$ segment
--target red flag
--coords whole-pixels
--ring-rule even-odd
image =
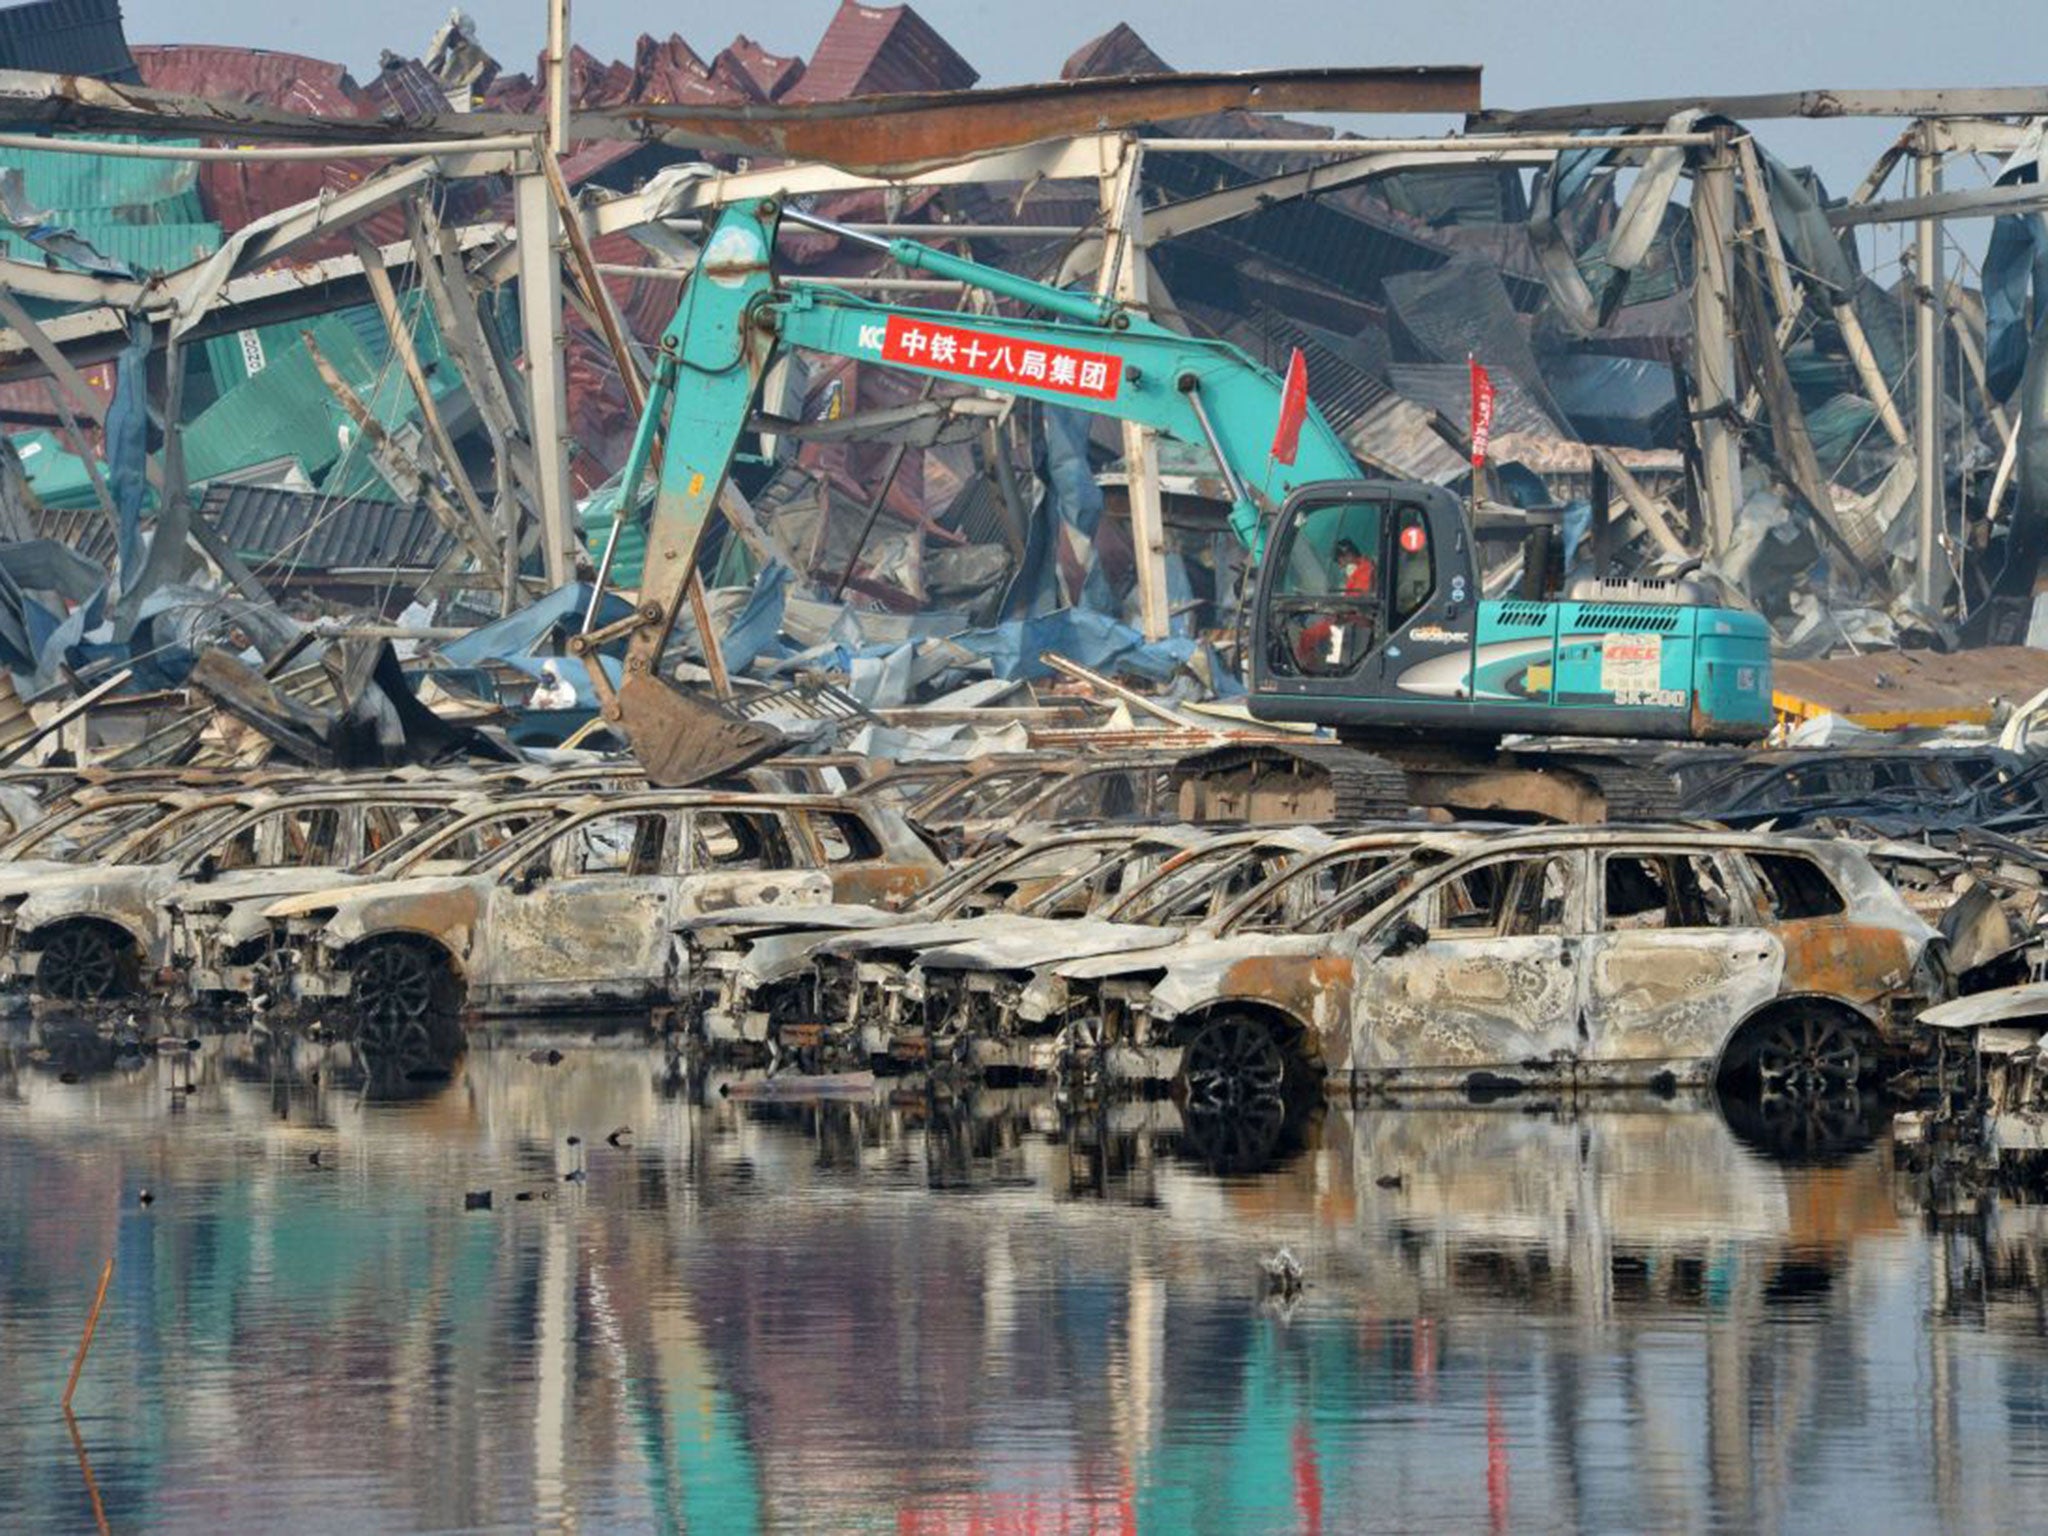
[[[1474,356],[1469,356],[1471,382],[1471,459],[1475,468],[1483,467],[1487,454],[1494,414],[1495,391],[1487,371]]]
[[[1300,431],[1306,415],[1308,402],[1305,360],[1298,346],[1292,350],[1283,388],[1278,422],[1271,450],[1271,458],[1281,463],[1292,465],[1296,460]]]

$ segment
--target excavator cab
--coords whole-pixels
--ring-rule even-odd
[[[1753,740],[1766,733],[1771,720],[1769,633],[1760,616],[1710,604],[1690,581],[1577,582],[1566,597],[1482,597],[1470,532],[1457,499],[1440,487],[1409,482],[1349,481],[1304,485],[1287,499],[1270,529],[1250,626],[1250,710],[1258,718],[1329,725],[1350,741],[1460,739],[1481,744],[1519,733],[1675,740]]]
[[[1273,567],[1263,635],[1264,656],[1274,678],[1312,682],[1342,679],[1357,683],[1385,667],[1388,642],[1426,608],[1439,589],[1438,560],[1426,507],[1392,492],[1399,488],[1362,485],[1346,493],[1304,493],[1284,549],[1276,542],[1268,551]]]

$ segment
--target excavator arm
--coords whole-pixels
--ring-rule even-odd
[[[907,240],[879,241],[769,200],[727,211],[713,231],[659,347],[655,376],[629,458],[621,505],[628,508],[660,435],[659,482],[649,523],[642,583],[631,619],[578,638],[607,719],[621,726],[655,783],[694,783],[771,754],[779,738],[660,677],[657,665],[684,602],[702,531],[721,493],[763,376],[781,349],[792,347],[874,363],[941,380],[1136,422],[1212,456],[1231,508],[1229,525],[1256,557],[1274,512],[1292,491],[1311,483],[1357,479],[1358,465],[1312,404],[1306,408],[1293,463],[1281,464],[1270,453],[1282,406],[1283,381],[1228,343],[1182,336],[1104,298],[1045,285]],[[778,288],[771,268],[777,225],[783,217],[884,249],[895,261],[1040,312],[1030,317],[900,308],[827,287]],[[629,634],[622,682],[615,693],[597,658],[596,644],[623,631]]]

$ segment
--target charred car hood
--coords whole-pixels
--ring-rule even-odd
[[[7,865],[0,873],[0,900],[22,897],[73,882],[102,879],[147,866],[85,866],[48,861],[34,861]]]
[[[1021,928],[1013,920],[999,920],[960,939],[926,951],[918,963],[927,970],[1009,970],[1036,969],[1069,957],[1089,957],[1112,953],[1119,956],[1169,946],[1180,938],[1182,929],[1081,919],[1062,921],[1032,920],[1034,926]]]
[[[1134,950],[1097,952],[1052,967],[1053,974],[1069,981],[1098,981],[1132,971],[1225,968],[1248,956],[1264,953],[1293,953],[1316,948],[1325,941],[1319,937],[1263,934],[1222,937],[1197,931],[1183,934],[1169,934],[1167,942]]]
[[[211,906],[225,905],[228,910],[219,920],[221,932],[230,947],[260,936],[268,929],[272,905],[296,895],[313,892],[339,899],[346,888],[360,883],[360,877],[345,876],[332,869],[262,871],[267,878],[254,878],[233,882],[218,880],[202,885],[183,883],[163,900],[164,907],[182,909],[189,915]]]
[[[185,880],[178,883],[163,897],[163,904],[195,908],[213,904],[232,906],[257,901],[273,901],[303,892],[355,884],[357,880],[332,867],[306,867],[239,871],[218,876],[208,881]]]
[[[844,931],[906,924],[906,915],[848,902],[797,906],[782,904],[738,907],[697,914],[676,925],[676,931],[698,937],[704,944],[729,947],[735,943],[786,933]]]
[[[279,920],[307,916],[355,898],[366,900],[404,899],[463,889],[471,883],[471,877],[453,876],[421,876],[375,883],[366,886],[337,883],[330,879],[326,885],[272,903],[263,911],[266,919]]]
[[[107,905],[150,901],[154,889],[166,889],[175,877],[174,867],[158,865],[67,867],[60,873],[34,877],[12,887],[0,886],[0,898],[24,896],[19,919],[24,922],[34,922],[36,913],[47,910],[63,911],[82,905],[96,909]]]
[[[867,959],[898,952],[920,955],[926,951],[968,942],[1001,933],[1021,939],[1026,932],[1040,929],[1063,934],[1071,924],[1060,920],[1031,918],[1005,914],[938,922],[900,924],[870,933],[852,933],[829,939],[817,946],[817,955]]]

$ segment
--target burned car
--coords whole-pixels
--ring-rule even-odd
[[[777,904],[824,904],[843,891],[911,890],[939,874],[939,860],[897,813],[837,798],[653,791],[582,799],[566,819],[544,826],[453,874],[419,874],[362,887],[321,890],[272,905],[268,913],[279,948],[294,956],[290,986],[300,999],[346,1001],[359,1029],[392,1036],[436,1032],[462,1012],[511,1013],[538,1009],[644,1007],[666,992],[671,930],[689,914]]]
[[[762,1046],[815,1061],[824,1033],[815,997],[814,959],[819,945],[834,933],[887,929],[904,932],[955,923],[994,912],[1031,914],[1044,897],[1057,901],[1068,887],[1123,859],[1141,834],[1126,826],[1075,830],[1034,827],[1014,832],[1015,843],[962,863],[914,901],[838,902],[819,907],[741,908],[709,914],[679,925],[674,992],[692,1026],[712,1043]]]
[[[934,791],[910,809],[911,820],[949,846],[969,855],[982,852],[1019,825],[1074,823],[1138,824],[1175,819],[1177,799],[1172,782],[1172,759],[1152,756],[1081,757],[1077,759],[1032,759],[1020,763],[1006,760]]]
[[[1211,830],[1184,825],[1048,839],[1035,853],[1046,875],[1029,895],[1015,894],[1000,911],[972,912],[824,939],[814,946],[813,1020],[785,1022],[772,1038],[778,1050],[795,1044],[810,1054],[805,1059],[912,1065],[933,1060],[935,1048],[965,1062],[967,1034],[952,1028],[935,1037],[928,1028],[919,963],[927,954],[982,940],[1053,947],[1048,955],[1076,942],[1082,932],[1076,922],[1107,910],[1158,872],[1216,838]],[[1140,922],[1093,924],[1095,939],[1106,944],[1136,943],[1158,932]]]
[[[1072,1012],[1186,1094],[1231,1099],[1278,1091],[1324,1071],[1333,1085],[1387,1093],[1702,1083],[1797,1093],[1865,1081],[1915,1042],[1914,1015],[1948,986],[1934,929],[1912,913],[1857,850],[1844,845],[1754,834],[1618,829],[1514,832],[1420,853],[1381,870],[1289,930],[1244,928],[1263,898],[1255,898],[1211,932],[1135,960],[1058,966]]]
[[[1905,829],[1932,823],[1976,825],[1996,813],[2037,824],[2044,814],[2039,775],[2025,775],[2026,759],[1994,748],[1929,748],[1916,751],[1865,748],[1798,749],[1728,753],[1666,753],[1661,759],[1679,785],[1684,813],[1738,827],[1791,831],[1823,820],[1889,823]]]
[[[1151,870],[1092,913],[1053,924],[1020,925],[986,920],[921,953],[904,984],[905,1000],[922,1006],[925,1055],[961,1058],[984,1072],[1045,1075],[1060,1071],[1095,1043],[1067,1032],[1064,989],[1046,968],[1109,953],[1131,956],[1172,944],[1190,929],[1217,918],[1250,892],[1333,842],[1332,836],[1310,825],[1214,833],[1160,861],[1148,835],[1133,840],[1132,859]]]
[[[128,842],[178,812],[213,798],[197,792],[154,789],[111,793],[88,790],[0,844],[0,867],[10,876],[28,875],[107,859]]]
[[[192,881],[174,888],[163,900],[171,934],[169,964],[191,1001],[219,1006],[241,999],[268,1013],[290,1003],[268,913],[276,901],[311,888],[323,889],[412,876],[454,873],[496,853],[543,824],[567,816],[575,797],[558,793],[497,799],[469,796],[451,805],[449,818],[422,820],[411,832],[385,842],[358,863],[344,869],[284,870],[275,879],[242,881],[231,886]]]
[[[282,879],[324,884],[334,867],[358,862],[376,848],[448,813],[455,791],[378,783],[360,788],[274,794],[264,791],[196,805],[164,818],[142,838],[130,840],[104,863],[0,881],[0,975],[28,983],[33,995],[60,1002],[83,1003],[136,993],[156,986],[170,960],[170,924],[162,903],[195,885],[230,894],[251,884],[271,888]]]

